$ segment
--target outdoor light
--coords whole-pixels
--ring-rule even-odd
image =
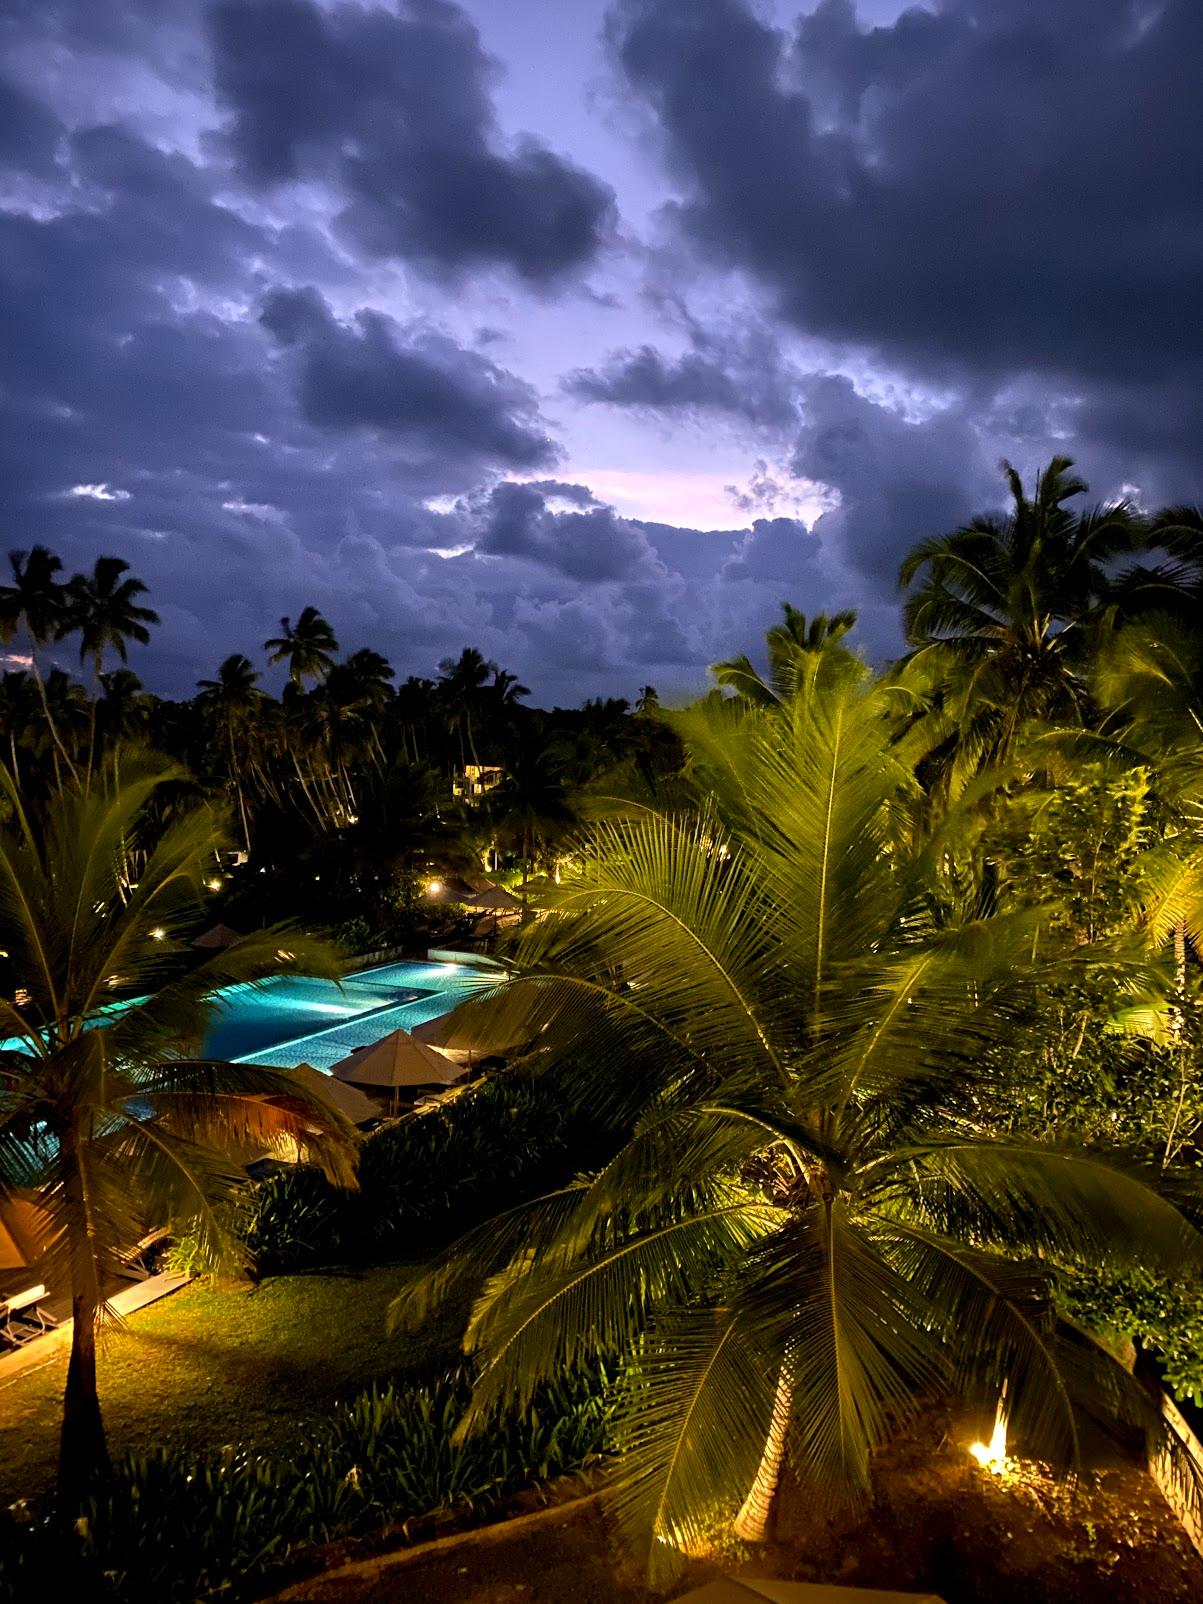
[[[150,932],[151,938],[157,941],[161,941],[165,939],[167,934],[166,930],[162,927],[155,927]]]
[[[433,880],[428,883],[427,890],[430,895],[437,895],[442,889],[442,882],[438,880]]]
[[[1000,1475],[1005,1471],[1007,1463],[1007,1442],[1006,1419],[1004,1412],[1005,1390],[997,1408],[994,1428],[989,1443],[975,1442],[969,1446],[969,1453],[983,1468],[995,1475]]]
[[[220,891],[223,882],[217,878],[213,878],[206,882],[207,888],[212,892],[216,892]]]

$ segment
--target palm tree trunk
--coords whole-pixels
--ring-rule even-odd
[[[66,1200],[73,1226],[85,1239],[72,1254],[72,1344],[65,1386],[60,1444],[59,1492],[68,1503],[77,1505],[109,1468],[110,1464],[97,1387],[96,1360],[96,1323],[101,1299],[97,1267],[93,1246],[93,1213],[85,1179],[78,1162],[76,1133],[69,1128],[61,1134],[60,1151],[65,1177]]]
[[[1189,1045],[1187,1038],[1187,962],[1185,921],[1180,919],[1175,923],[1173,933],[1175,964],[1175,992],[1171,1028],[1178,1074],[1179,1087],[1170,1127],[1166,1139],[1162,1163],[1168,1165],[1175,1155],[1177,1137],[1188,1085]]]
[[[59,758],[60,751],[72,778],[77,778],[74,764],[57,728],[49,704],[37,657],[37,649],[38,643],[31,632],[29,636],[31,665],[43,710],[52,739],[52,750],[57,788],[61,781]]]
[[[751,1487],[736,1517],[733,1527],[736,1536],[747,1542],[764,1542],[769,1536],[773,1507],[783,1466],[793,1403],[793,1384],[788,1365],[784,1363],[778,1381],[770,1427],[760,1462]]]
[[[90,705],[88,755],[86,772],[88,785],[90,786],[96,752],[97,722],[97,714],[102,675],[103,651],[96,651],[93,660],[93,685]]]
[[[110,1464],[105,1433],[98,1395],[96,1365],[95,1302],[85,1294],[77,1293],[72,1300],[72,1343],[64,1393],[58,1483],[60,1493],[69,1504],[77,1504],[109,1469]]]

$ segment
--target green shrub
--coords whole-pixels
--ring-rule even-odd
[[[338,1192],[314,1170],[301,1165],[249,1187],[240,1229],[249,1254],[262,1275],[297,1270],[338,1261],[376,1262],[412,1256],[416,1244],[426,1253],[491,1215],[563,1182],[589,1162],[596,1134],[581,1131],[553,1077],[531,1078],[510,1073],[491,1076],[441,1106],[385,1127],[365,1140],[360,1155],[358,1192]]]
[[[250,1454],[234,1447],[207,1459],[167,1450],[118,1462],[111,1480],[69,1527],[48,1513],[9,1512],[0,1531],[0,1597],[15,1596],[31,1586],[40,1594],[103,1598],[115,1604],[243,1597],[262,1590],[265,1578],[301,1549],[445,1509],[484,1510],[521,1488],[579,1468],[603,1451],[610,1414],[611,1376],[597,1363],[540,1392],[524,1413],[495,1421],[488,1430],[457,1444],[452,1436],[470,1395],[470,1377],[461,1369],[421,1388],[375,1387],[339,1409],[287,1459]]]
[[[1062,1312],[1078,1326],[1103,1334],[1111,1333],[1138,1341],[1158,1362],[1167,1385],[1178,1399],[1203,1408],[1203,1283],[1171,1280],[1144,1269],[1134,1269],[1121,1277],[1079,1272],[1066,1279],[1057,1297]]]
[[[284,1273],[331,1262],[341,1252],[341,1234],[347,1222],[349,1194],[337,1190],[314,1167],[296,1166],[250,1185],[239,1212],[238,1231],[259,1274]]]

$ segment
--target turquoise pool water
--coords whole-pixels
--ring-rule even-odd
[[[473,969],[450,963],[400,962],[356,972],[344,979],[341,989],[332,982],[289,976],[278,976],[258,987],[228,987],[222,995],[222,1011],[205,1043],[206,1055],[234,1061],[290,1068],[304,1062],[325,1071],[356,1048],[370,1044],[398,1028],[408,1029],[452,1010],[472,986]]]
[[[342,983],[290,975],[275,976],[260,984],[225,987],[217,995],[220,1007],[202,1047],[203,1057],[288,1068],[305,1062],[325,1072],[357,1047],[368,1045],[398,1028],[408,1029],[452,1010],[471,988],[476,971],[467,965],[447,962],[399,962],[360,970],[345,977]],[[21,1041],[0,1042],[0,1048],[21,1049]],[[117,1004],[101,1013],[129,1005]]]

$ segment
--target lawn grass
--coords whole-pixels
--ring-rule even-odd
[[[113,1453],[140,1452],[159,1446],[183,1447],[201,1454],[234,1442],[258,1449],[282,1450],[337,1400],[355,1395],[373,1381],[401,1371],[421,1371],[453,1350],[460,1326],[454,1316],[416,1337],[394,1338],[386,1330],[386,1308],[404,1273],[394,1265],[363,1270],[273,1277],[256,1286],[212,1287],[198,1283],[151,1305],[105,1336],[98,1367],[100,1396]],[[63,1348],[43,1367],[26,1373],[0,1389],[0,1503],[41,1494],[53,1482],[67,1353]]]

